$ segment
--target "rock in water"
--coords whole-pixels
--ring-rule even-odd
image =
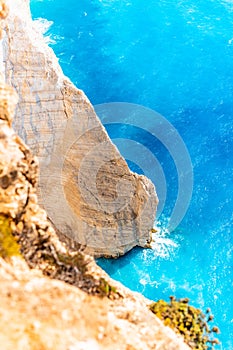
[[[38,33],[31,18],[28,0],[8,0],[9,15],[5,22],[1,47],[0,65],[7,83],[15,88],[19,96],[19,101],[14,122],[14,128],[32,150],[39,158],[41,170],[40,178],[41,200],[51,220],[55,224],[56,228],[85,247],[88,252],[93,253],[97,256],[117,256],[123,254],[135,246],[147,246],[150,239],[150,230],[153,226],[158,201],[153,184],[145,177],[130,172],[126,163],[110,140],[104,128],[96,115],[92,106],[83,92],[77,89],[63,73],[54,52],[45,44],[42,34]]]

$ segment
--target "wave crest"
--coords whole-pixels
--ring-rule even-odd
[[[53,24],[55,22],[51,21],[50,21],[44,18],[38,18],[33,21],[34,29],[38,32],[43,36],[46,43],[47,44],[55,44],[56,42],[53,37],[52,34],[46,34],[49,30]]]

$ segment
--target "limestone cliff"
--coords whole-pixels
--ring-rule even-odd
[[[110,140],[84,93],[76,88],[63,74],[56,57],[53,52],[44,42],[42,35],[37,32],[31,19],[28,0],[8,0],[9,14],[3,29],[3,38],[0,48],[0,65],[6,81],[10,85],[17,91],[19,98],[14,121],[14,128],[32,150],[39,158],[41,170],[40,178],[41,200],[51,220],[55,224],[57,229],[83,246],[88,251],[96,255],[117,256],[126,252],[136,245],[146,246],[150,240],[150,230],[153,226],[158,201],[152,184],[147,178],[131,173],[126,163]]]
[[[145,302],[132,294],[125,299],[121,299],[116,302],[108,299],[91,296],[76,288],[59,281],[53,280],[43,277],[35,270],[29,270],[19,259],[14,259],[12,264],[8,264],[0,258],[0,281],[1,285],[0,294],[0,340],[1,348],[5,350],[85,350],[185,350],[189,349],[170,329],[164,326],[150,311],[146,310]]]
[[[36,189],[38,174],[38,166],[37,161],[28,148],[10,127],[17,98],[15,92],[10,88],[5,86],[0,80],[0,237],[5,234],[5,228],[2,223],[4,217],[10,229],[7,235],[12,235],[28,265],[18,256],[4,261],[1,257],[1,239],[0,244],[0,338],[1,349],[8,350],[64,350],[178,350],[188,350],[182,339],[166,326],[149,311],[148,305],[150,301],[136,293],[131,292],[120,284],[110,279],[101,269],[97,267],[93,259],[80,252],[73,252],[64,244],[60,242],[47,218],[45,211],[41,209],[37,202]],[[28,266],[38,268],[33,270],[29,270]],[[43,276],[41,272],[51,278]]]

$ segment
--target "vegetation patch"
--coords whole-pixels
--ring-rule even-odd
[[[185,341],[192,349],[205,350],[214,349],[214,346],[219,343],[218,339],[214,338],[214,333],[219,333],[218,327],[210,327],[209,323],[213,320],[213,315],[210,314],[210,309],[207,309],[205,314],[198,309],[194,307],[189,305],[189,298],[180,299],[176,300],[172,295],[169,303],[163,300],[160,300],[150,305],[150,310],[159,318],[163,321],[165,325],[170,327],[183,336]]]
[[[11,222],[9,218],[1,214],[0,215],[0,256],[5,259],[14,256],[20,256],[20,248],[15,238],[12,234],[11,226]]]
[[[115,299],[115,298],[117,295],[120,296],[115,287],[109,284],[104,278],[100,278],[96,287],[96,293],[103,297],[105,296],[111,299]]]

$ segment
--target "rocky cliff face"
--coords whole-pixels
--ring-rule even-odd
[[[0,343],[3,350],[65,350],[185,350],[189,349],[170,329],[162,325],[151,312],[147,310],[145,302],[133,294],[124,299],[114,301],[89,295],[76,288],[59,281],[53,280],[43,277],[35,270],[30,270],[17,258],[9,265],[0,258],[0,310],[1,314],[0,323]]]
[[[172,330],[164,326],[148,309],[149,301],[138,294],[130,291],[108,277],[95,263],[92,258],[85,255],[81,252],[73,252],[64,244],[60,242],[48,220],[45,211],[41,209],[37,202],[36,187],[38,175],[38,166],[37,161],[28,148],[12,129],[11,124],[17,97],[14,91],[3,84],[0,77],[0,286],[0,339],[1,349],[8,350],[58,350],[62,349],[75,350],[189,350],[183,342]],[[21,254],[27,262],[18,257],[9,258],[12,254],[12,250],[8,251],[4,243],[4,237],[13,239],[19,245]],[[29,269],[28,265],[33,267],[38,269]],[[2,224],[7,221],[7,226]]]
[[[63,74],[56,57],[51,49],[47,47],[42,37],[35,29],[30,14],[28,0],[8,0],[9,15],[3,28],[3,38],[0,48],[0,67],[7,83],[17,91],[19,98],[14,121],[14,128],[32,150],[39,158],[41,170],[40,179],[41,196],[40,200],[47,211],[51,221],[55,224],[57,229],[86,248],[88,252],[98,255],[117,256],[124,253],[136,245],[146,246],[150,240],[150,230],[153,226],[156,211],[157,199],[153,185],[148,179],[130,172],[126,163],[110,140],[84,93],[76,88]]]

